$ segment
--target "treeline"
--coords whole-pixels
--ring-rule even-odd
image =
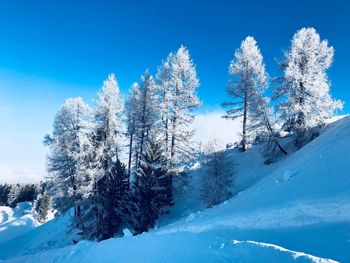
[[[173,203],[173,178],[178,175],[182,161],[191,158],[196,151],[192,139],[194,132],[190,127],[194,119],[193,110],[200,106],[200,102],[196,94],[199,82],[194,64],[187,49],[181,46],[177,51],[168,55],[159,68],[155,78],[147,71],[141,76],[141,80],[132,86],[126,99],[122,99],[116,77],[112,74],[105,80],[92,108],[80,98],[67,99],[61,107],[55,117],[52,134],[45,137],[45,143],[49,146],[48,169],[50,177],[46,189],[47,194],[53,198],[53,205],[58,213],[63,213],[74,207],[74,223],[81,231],[81,235],[85,238],[100,240],[122,234],[122,229],[126,227],[132,229],[134,234],[142,233],[155,226],[160,216],[167,213]],[[283,131],[294,136],[298,148],[317,136],[318,131],[337,109],[341,109],[343,103],[332,99],[329,93],[330,85],[326,72],[333,60],[334,50],[317,33],[314,28],[303,28],[294,35],[290,50],[285,52],[284,58],[279,64],[284,75],[277,78],[270,78],[267,74],[261,53],[254,38],[248,36],[236,51],[228,70],[232,77],[226,90],[235,101],[222,103],[227,111],[224,117],[229,119],[242,118],[242,137],[239,146],[245,152],[252,143],[265,144],[269,155],[268,162],[273,162],[277,154],[288,154],[279,140]],[[203,159],[203,176],[200,188],[202,198],[208,207],[215,205],[231,197],[232,179],[234,168],[232,161],[227,159],[215,140],[209,146]],[[271,98],[264,96],[271,82],[275,84]]]
[[[33,202],[36,198],[38,194],[40,191],[40,186],[37,184],[1,184],[0,187],[0,206],[9,206],[13,208],[16,207],[17,204],[21,202]]]

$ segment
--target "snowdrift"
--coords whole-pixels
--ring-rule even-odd
[[[4,206],[0,206],[0,243],[14,238],[22,234],[31,230],[35,227],[39,225],[38,221],[34,217],[32,213],[31,214],[32,206],[30,202],[26,202],[24,203],[20,203],[14,208]]]

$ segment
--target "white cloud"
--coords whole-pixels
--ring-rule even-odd
[[[44,167],[40,167],[40,165],[36,167],[35,168],[35,164],[26,166],[27,165],[14,165],[0,164],[0,184],[5,183],[15,184],[16,183],[37,183],[44,179]],[[29,168],[24,168],[27,167]]]
[[[224,143],[233,143],[239,140],[239,136],[241,131],[241,119],[232,120],[228,120],[221,117],[225,114],[222,112],[214,111],[216,112],[212,112],[204,113],[196,115],[195,122],[194,120],[193,127],[196,129],[195,140],[204,144],[206,144],[215,133]]]

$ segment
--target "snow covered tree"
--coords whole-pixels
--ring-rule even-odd
[[[327,119],[334,115],[335,110],[342,108],[342,102],[332,99],[330,93],[330,83],[326,72],[332,64],[334,53],[334,49],[328,45],[327,40],[321,40],[319,35],[314,28],[301,28],[293,37],[291,47],[289,51],[285,53],[285,57],[281,64],[284,71],[281,87],[275,88],[274,97],[279,100],[278,106],[283,122],[283,127],[285,130],[297,134],[296,145],[301,146],[305,137],[309,136],[307,133],[313,128],[324,124]]]
[[[104,211],[103,203],[101,201],[103,194],[102,190],[99,187],[99,182],[105,178],[109,177],[115,165],[119,158],[122,144],[122,134],[123,130],[121,117],[123,110],[123,102],[120,96],[118,83],[114,74],[110,74],[106,80],[105,80],[101,89],[97,94],[96,107],[94,114],[94,126],[92,134],[92,138],[94,149],[94,157],[91,163],[94,172],[93,181],[93,191],[84,215],[84,225],[85,235],[90,238],[101,238],[100,225],[101,219],[106,211]]]
[[[121,117],[123,109],[123,102],[120,97],[118,84],[114,74],[110,74],[103,84],[102,88],[97,95],[96,105],[96,109],[94,114],[95,122],[94,145],[96,149],[96,157],[99,167],[101,170],[101,176],[105,175],[109,169],[111,161],[116,160],[121,149],[122,122]]]
[[[17,199],[17,203],[22,202],[27,202],[27,201],[31,202],[35,200],[37,195],[39,191],[38,186],[35,184],[23,184],[25,185],[20,185],[20,191],[19,195]]]
[[[101,240],[109,238],[114,236],[120,229],[121,225],[125,219],[127,208],[127,197],[129,188],[128,181],[128,173],[125,166],[118,158],[113,164],[111,168],[106,175],[101,178],[98,182],[99,199],[98,201],[101,208],[101,214],[99,218],[98,226],[98,230],[96,234],[97,238]]]
[[[226,102],[222,104],[227,109],[225,118],[233,119],[243,117],[242,126],[242,132],[241,149],[244,151],[248,148],[249,136],[248,132],[250,124],[254,125],[262,120],[260,118],[261,115],[256,108],[257,105],[265,105],[266,103],[263,93],[268,85],[268,78],[263,61],[263,58],[254,38],[249,35],[241,44],[240,48],[235,51],[234,58],[230,64],[229,68],[229,72],[232,78],[227,89],[227,93],[236,100],[232,102]]]
[[[89,172],[89,164],[91,156],[92,148],[91,142],[89,136],[91,124],[90,114],[91,112],[90,108],[85,104],[81,98],[71,98],[66,100],[56,115],[53,127],[53,133],[49,140],[45,140],[49,143],[50,150],[47,163],[49,174],[51,178],[50,186],[50,193],[53,197],[56,208],[59,212],[63,212],[75,205],[75,215],[78,216],[80,211],[79,203],[82,198],[91,192],[91,175]]]
[[[157,138],[157,134],[154,133],[148,138],[144,153],[141,156],[140,163],[137,171],[138,183],[135,187],[133,196],[134,210],[131,214],[131,223],[133,226],[135,233],[141,233],[154,226],[155,222],[161,214],[167,213],[167,208],[173,204],[172,199],[172,174],[168,171],[169,166],[167,158],[164,154],[164,150],[162,145],[162,141]]]
[[[8,206],[13,207],[15,207],[17,205],[17,201],[20,195],[20,186],[19,184],[15,184],[10,186],[10,190],[7,197],[7,202]]]
[[[132,161],[134,150],[134,146],[135,142],[134,142],[137,129],[136,123],[137,119],[138,108],[140,99],[140,89],[138,84],[134,83],[129,92],[129,96],[128,97],[125,105],[126,125],[126,137],[127,135],[129,142],[128,165],[128,169],[129,181],[130,179],[132,167]]]
[[[135,135],[135,170],[137,170],[140,160],[141,156],[143,155],[146,142],[147,142],[150,131],[157,123],[160,118],[159,111],[158,98],[157,87],[155,82],[152,76],[146,71],[142,77],[141,75],[141,83],[138,90],[135,85],[135,93],[138,96],[137,105],[134,105],[135,115],[135,123],[134,123],[136,130]]]
[[[199,82],[193,61],[191,60],[189,52],[186,47],[181,46],[173,56],[169,55],[169,61],[171,61],[170,71],[169,87],[170,91],[169,102],[171,102],[169,115],[170,119],[171,131],[170,154],[172,163],[175,163],[177,158],[181,155],[185,155],[190,156],[193,152],[192,141],[191,141],[194,132],[190,127],[194,119],[193,112],[195,108],[199,107],[200,103],[199,99],[196,95]]]
[[[7,184],[2,184],[4,185],[0,185],[0,206],[8,206],[8,194],[10,193],[11,185]]]
[[[213,139],[209,142],[207,146],[206,153],[203,164],[204,169],[203,174],[203,178],[201,186],[201,196],[202,200],[206,203],[209,208],[220,203],[228,199],[232,196],[231,190],[233,181],[234,168],[234,162],[230,158],[226,156],[223,150],[223,145],[219,138],[214,135]]]
[[[49,211],[52,209],[51,204],[51,198],[45,191],[44,193],[39,195],[35,203],[35,210],[38,214],[40,223],[41,222],[45,222],[47,219]]]
[[[171,84],[172,84],[171,80],[172,74],[172,64],[174,57],[173,53],[170,53],[164,62],[163,60],[161,67],[158,70],[156,81],[158,86],[160,98],[161,125],[162,132],[164,133],[164,137],[165,151],[167,156],[169,156],[170,150],[170,134],[171,130],[170,123],[170,119],[173,101],[173,93],[172,95],[173,90]]]

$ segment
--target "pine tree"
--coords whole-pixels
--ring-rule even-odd
[[[89,201],[88,207],[84,215],[84,228],[87,236],[100,238],[102,233],[100,223],[102,221],[104,212],[103,209],[103,204],[101,203],[102,193],[99,187],[99,182],[109,177],[112,170],[118,159],[121,150],[122,140],[121,142],[122,128],[122,123],[121,116],[123,109],[123,104],[120,97],[118,84],[114,74],[110,74],[104,82],[102,87],[97,96],[96,105],[96,109],[94,113],[94,119],[95,123],[94,130],[92,137],[94,148],[94,158],[92,164],[94,173],[93,184],[93,192]]]
[[[135,208],[132,214],[132,224],[136,233],[141,233],[154,226],[155,222],[161,214],[167,213],[167,208],[173,204],[172,199],[172,175],[168,169],[168,163],[167,159],[164,155],[164,151],[162,146],[162,142],[158,139],[156,134],[153,134],[148,140],[145,151],[141,156],[140,163],[137,171],[138,183],[135,187],[134,192],[133,200]]]
[[[206,203],[209,208],[220,203],[230,198],[232,195],[231,191],[232,187],[234,170],[235,169],[233,161],[225,155],[225,152],[221,149],[223,148],[222,143],[218,138],[219,137],[214,136],[212,140],[208,143],[206,151],[206,155],[204,159],[203,165],[204,169],[203,178],[201,186],[201,196],[202,200]]]
[[[53,133],[46,142],[49,142],[50,152],[48,156],[48,169],[51,179],[50,193],[54,199],[55,207],[59,212],[63,212],[75,205],[75,215],[77,216],[79,212],[79,202],[84,196],[91,192],[91,179],[88,172],[89,168],[89,157],[91,153],[91,143],[89,137],[91,123],[90,116],[90,108],[85,104],[81,98],[67,99],[56,115],[53,129]]]
[[[10,188],[12,187],[8,184],[2,184],[4,185],[0,185],[0,206],[8,206],[8,195],[10,192]]]
[[[249,36],[241,43],[240,48],[235,51],[234,58],[230,64],[229,68],[229,72],[232,78],[227,89],[227,92],[232,98],[237,99],[233,102],[226,102],[222,104],[227,109],[225,118],[233,119],[243,117],[242,135],[241,146],[242,151],[247,150],[249,139],[248,129],[250,124],[254,125],[261,122],[261,114],[260,110],[256,109],[256,105],[267,105],[266,99],[264,98],[263,93],[267,86],[267,74],[265,71],[265,66],[263,62],[263,58],[257,45],[257,43],[253,37]]]
[[[7,202],[8,206],[13,207],[15,207],[17,205],[17,201],[20,195],[20,186],[19,184],[15,184],[10,186],[10,190],[7,197]]]
[[[332,99],[330,93],[330,83],[327,76],[327,71],[332,64],[334,53],[334,49],[328,45],[327,40],[321,40],[319,35],[314,28],[303,28],[297,31],[293,37],[291,47],[289,51],[285,53],[285,57],[281,64],[284,71],[284,75],[282,79],[282,85],[275,89],[274,96],[276,99],[280,99],[278,106],[283,124],[284,130],[297,134],[296,145],[301,146],[308,132],[317,126],[323,125],[327,119],[334,115],[335,110],[342,108],[342,102]]]
[[[39,195],[36,201],[35,207],[35,211],[38,213],[39,217],[39,221],[43,223],[47,220],[48,214],[51,209],[52,209],[51,204],[51,198],[48,194],[44,192],[44,193]]]
[[[100,179],[98,183],[99,199],[98,201],[100,205],[102,212],[98,224],[99,224],[98,229],[97,238],[101,240],[109,238],[120,231],[120,227],[125,220],[126,212],[128,210],[127,203],[127,196],[129,188],[128,183],[128,173],[125,166],[118,158],[113,164],[110,171],[106,175]]]

